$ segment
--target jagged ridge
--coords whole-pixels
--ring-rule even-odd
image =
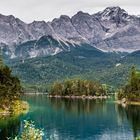
[[[29,24],[27,24],[11,15],[9,16],[0,15],[0,39],[1,47],[4,48],[5,55],[11,58],[22,56],[27,56],[21,52],[22,50],[27,54],[27,48],[30,54],[29,57],[35,57],[41,55],[50,55],[58,53],[65,50],[64,47],[69,52],[70,47],[74,47],[74,44],[81,44],[86,43],[101,50],[106,51],[117,51],[132,52],[140,49],[140,18],[136,16],[129,15],[125,10],[118,7],[109,7],[105,9],[105,10],[92,15],[80,11],[75,15],[71,18],[65,15],[60,16],[60,18],[55,19],[51,22],[39,21],[35,21]],[[57,46],[53,45],[53,46],[49,44],[44,46],[40,46],[37,51],[33,52],[29,42],[31,41],[35,47],[37,42],[44,36],[52,36],[54,42],[57,42]],[[21,46],[25,46],[22,49],[17,49],[17,47],[21,48]],[[17,50],[20,50],[20,54],[17,53]],[[44,50],[41,49],[46,49]]]

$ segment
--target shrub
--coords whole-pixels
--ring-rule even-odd
[[[33,122],[25,121],[24,122],[24,129],[22,133],[21,132],[21,137],[16,136],[14,139],[15,140],[43,140],[44,133],[42,129],[36,129],[34,123]],[[48,140],[47,138],[46,140]]]

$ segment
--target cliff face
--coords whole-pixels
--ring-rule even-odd
[[[138,50],[140,50],[140,17],[130,15],[124,10],[119,7],[109,7],[105,9],[105,10],[92,15],[87,13],[79,12],[71,18],[65,15],[60,16],[60,18],[55,19],[51,22],[39,21],[35,21],[29,24],[27,24],[11,15],[9,16],[0,15],[0,45],[3,49],[4,53],[7,57],[12,58],[26,56],[25,53],[30,57],[34,57],[42,55],[54,55],[62,51],[70,51],[70,48],[77,46],[81,46],[81,44],[87,44],[103,51],[110,52],[110,51],[131,52]],[[38,45],[39,41],[43,41],[43,45]]]

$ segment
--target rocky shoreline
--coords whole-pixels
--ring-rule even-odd
[[[75,95],[69,96],[67,94],[67,96],[53,95],[49,95],[46,97],[51,98],[61,98],[74,99],[107,99],[111,97],[106,95],[104,96],[88,96],[84,95],[80,96],[73,96]]]
[[[140,102],[136,101],[130,101],[125,98],[121,99],[123,100],[118,100],[117,103],[123,105],[121,106],[126,107],[128,105],[140,105]]]

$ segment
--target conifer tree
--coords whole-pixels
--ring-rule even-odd
[[[1,47],[0,49],[0,66],[4,65],[3,64],[2,53]]]

